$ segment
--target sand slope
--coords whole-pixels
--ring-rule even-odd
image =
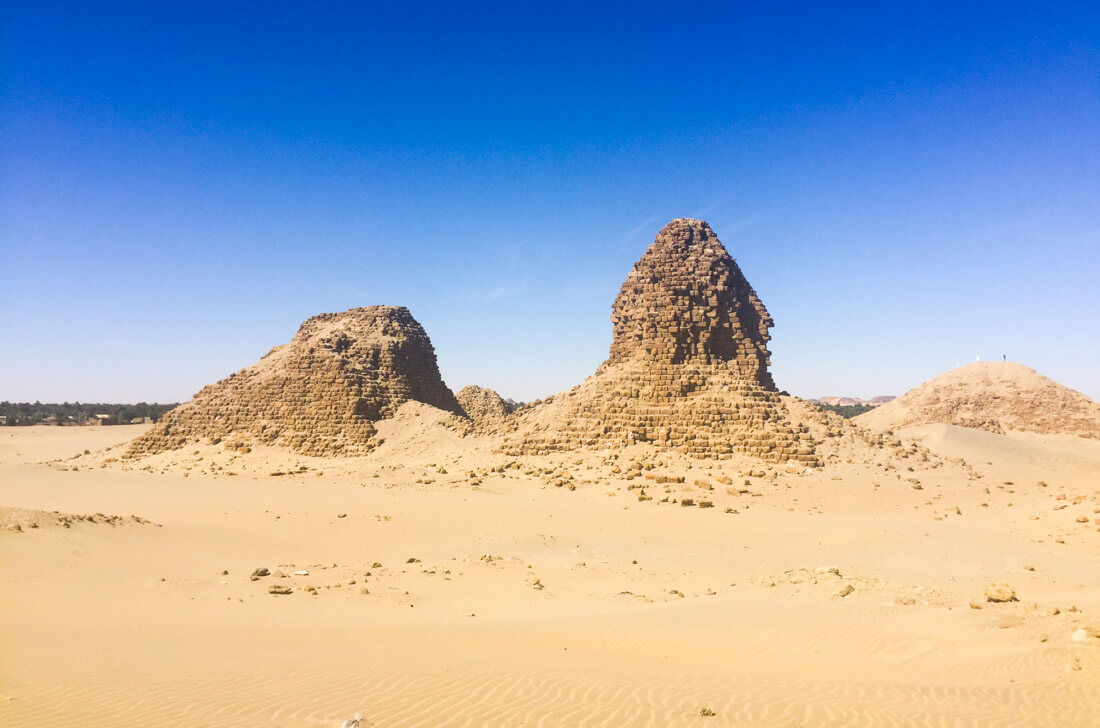
[[[709,463],[637,446],[622,452],[515,458],[494,452],[493,442],[449,429],[446,417],[416,404],[386,422],[383,444],[366,458],[318,459],[259,448],[248,455],[201,447],[139,463],[113,461],[104,435],[132,436],[121,429],[9,428],[0,446],[0,503],[11,509],[139,515],[157,525],[0,530],[0,724],[19,727],[44,725],[333,726],[360,710],[378,726],[1035,726],[1095,726],[1100,709],[1100,638],[1072,639],[1077,630],[1100,627],[1100,580],[1094,579],[1100,535],[1100,442],[1012,433],[1006,436],[942,426],[906,431],[897,450],[884,440],[871,459],[837,448],[821,470],[789,470],[748,458]],[[1020,600],[1002,604],[986,603],[982,590],[992,581],[1010,582]],[[60,459],[44,465],[27,460],[27,452]],[[287,595],[269,595],[271,586],[290,587]]]

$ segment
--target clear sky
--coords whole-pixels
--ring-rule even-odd
[[[610,305],[631,266],[666,221],[684,215],[708,220],[773,315],[773,370],[778,387],[803,396],[898,394],[961,363],[1006,356],[1100,400],[1100,4],[1029,3],[864,4],[503,2],[83,3],[0,2],[0,400],[176,401],[256,360],[314,314],[373,304],[405,304],[431,335],[448,385],[482,384],[519,400],[545,396],[580,382],[605,358],[611,335]]]

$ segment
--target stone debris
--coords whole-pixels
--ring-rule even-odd
[[[609,357],[584,384],[521,412],[514,432],[503,448],[507,454],[540,454],[583,447],[621,447],[643,442],[696,457],[727,457],[736,452],[775,462],[797,461],[816,466],[815,444],[805,425],[793,423],[768,371],[771,317],[737,265],[706,222],[683,218],[667,224],[627,277],[612,307],[613,337]]]
[[[132,442],[126,457],[139,457],[202,442],[219,443],[231,450],[246,452],[255,444],[280,446],[310,456],[362,455],[374,448],[375,422],[393,416],[398,406],[411,399],[461,415],[461,407],[440,376],[434,350],[425,331],[404,306],[373,306],[314,316],[303,323],[290,343],[275,348],[257,363],[201,390],[191,401],[167,413],[150,431]]]
[[[467,417],[471,420],[475,427],[481,430],[490,430],[502,424],[514,410],[514,406],[502,398],[498,393],[491,389],[470,385],[459,390],[455,396]]]
[[[1070,638],[1072,642],[1081,644],[1086,642],[1091,638],[1100,639],[1100,627],[1094,626],[1085,626],[1087,627],[1078,628],[1072,633]]]
[[[1015,601],[1017,600],[1015,591],[1011,586],[1005,583],[991,583],[986,588],[984,593],[988,602],[992,602],[999,603]]]
[[[116,527],[121,527],[133,524],[145,526],[161,526],[137,515],[123,516],[99,512],[92,514],[83,514],[67,513],[55,510],[51,511],[5,507],[0,507],[0,527],[16,533],[26,533],[25,529],[53,528],[58,527],[68,529],[86,524]]]

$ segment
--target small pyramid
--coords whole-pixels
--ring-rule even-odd
[[[706,222],[684,218],[668,223],[628,275],[612,307],[613,339],[608,358],[586,382],[524,413],[505,448],[507,452],[537,454],[580,447],[619,447],[644,442],[699,457],[727,457],[736,452],[775,462],[818,462],[806,426],[793,424],[768,370],[769,353],[766,347],[772,319],[735,262]]]
[[[489,429],[504,422],[514,408],[494,390],[474,385],[470,385],[463,388],[456,393],[456,397],[465,414],[473,423],[476,428],[484,430]]]
[[[857,424],[880,431],[937,423],[980,429],[999,434],[1009,431],[1024,431],[1045,434],[1066,434],[1100,439],[1100,404],[1083,395],[1056,382],[1023,365],[1010,362],[978,362],[949,371],[854,419]]]
[[[284,447],[306,455],[361,455],[373,448],[374,422],[391,417],[401,404],[412,399],[461,415],[460,405],[441,379],[433,347],[425,331],[405,307],[374,306],[315,316],[304,322],[290,343],[275,348],[255,364],[201,390],[192,400],[167,413],[153,429],[132,443],[127,456],[134,457],[180,448],[190,443],[219,442],[239,450],[258,444]]]

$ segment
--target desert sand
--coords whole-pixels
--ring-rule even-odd
[[[310,318],[292,340],[249,367],[208,387],[152,427],[7,427],[0,431],[0,723],[6,726],[337,726],[358,712],[378,728],[429,726],[1100,726],[1100,439],[1061,432],[923,422],[905,428],[863,427],[779,392],[768,371],[770,315],[707,224],[691,219],[667,225],[624,283],[613,307],[614,338],[608,359],[582,385],[515,411],[488,388],[465,387],[456,398],[442,381],[428,336],[406,308],[374,306]],[[969,424],[988,424],[993,410],[979,407]]]
[[[387,445],[365,458],[313,458],[262,448],[242,456],[214,446],[173,453],[126,471],[101,462],[141,428],[7,428],[0,446],[2,588],[2,723],[9,726],[55,725],[332,726],[360,711],[377,726],[576,725],[877,726],[1096,725],[1100,711],[1100,656],[1099,633],[1100,442],[1068,436],[997,434],[938,424],[900,434],[931,449],[928,461],[883,455],[881,464],[835,464],[806,474],[749,460],[697,461],[638,446],[630,451],[515,458],[493,453],[490,444],[435,425],[430,408],[412,403],[386,423]],[[1009,583],[1018,601],[988,602],[987,585]],[[653,467],[630,480],[610,471],[628,461]],[[122,522],[57,517],[52,514],[122,516]],[[683,507],[684,499],[713,502],[713,508]],[[637,499],[640,483],[654,499]],[[551,485],[564,475],[573,488]]]

